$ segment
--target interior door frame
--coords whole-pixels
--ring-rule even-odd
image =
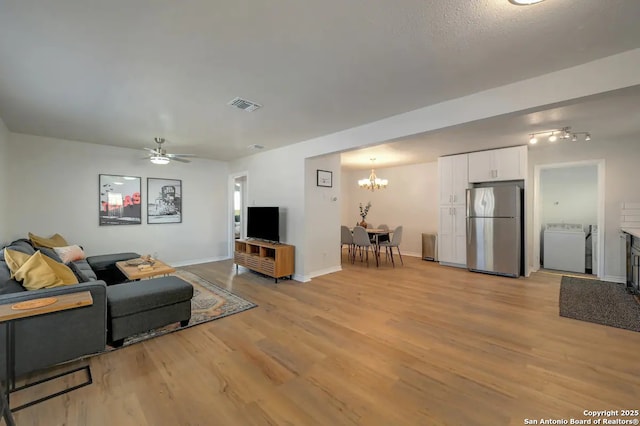
[[[534,168],[534,194],[533,205],[534,209],[533,228],[533,243],[534,257],[533,268],[534,272],[540,270],[540,238],[541,214],[540,175],[542,170],[549,169],[566,168],[586,166],[597,166],[597,214],[598,236],[598,272],[597,277],[601,279],[605,276],[604,266],[605,244],[604,246],[605,236],[605,159],[599,159],[597,160],[588,160],[573,162],[569,162],[546,164],[537,164]]]
[[[227,221],[228,225],[228,229],[229,243],[228,248],[229,257],[232,258],[235,250],[234,219],[234,215],[235,211],[234,206],[234,196],[236,179],[244,178],[244,187],[242,192],[241,190],[241,207],[242,211],[241,216],[241,229],[240,236],[242,239],[245,235],[246,225],[246,210],[248,197],[249,179],[249,175],[248,171],[234,173],[229,175],[228,188],[229,188],[228,195],[228,217]]]

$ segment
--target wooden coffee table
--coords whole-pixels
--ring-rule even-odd
[[[151,267],[141,271],[137,266],[133,266],[127,265],[127,261],[121,261],[116,263],[117,268],[130,280],[137,280],[145,278],[150,278],[162,275],[167,275],[177,271],[172,267],[159,260],[155,260],[155,263]]]

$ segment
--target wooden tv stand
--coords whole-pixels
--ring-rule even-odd
[[[235,240],[234,261],[236,265],[236,273],[239,265],[274,278],[276,283],[278,279],[287,276],[291,279],[294,272],[294,257],[295,247],[291,245],[271,243],[257,240]]]

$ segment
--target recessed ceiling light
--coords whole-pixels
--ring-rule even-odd
[[[512,4],[521,6],[524,5],[530,5],[538,3],[544,1],[542,0],[507,0]]]

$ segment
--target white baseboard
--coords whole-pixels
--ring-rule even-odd
[[[294,278],[298,281],[307,282],[314,278],[319,276],[336,272],[342,271],[342,268],[339,264],[338,266],[334,266],[320,270],[314,271],[306,275],[300,275],[301,280],[299,280],[297,275],[294,275]]]
[[[606,275],[599,279],[609,282],[622,283],[626,283],[626,277],[622,276],[618,276]]]
[[[294,274],[293,276],[293,280],[300,282],[307,282],[311,281],[311,276],[309,275]]]
[[[421,253],[413,252],[403,252],[405,251],[401,252],[403,256],[415,257],[420,258],[422,257],[422,255]],[[394,255],[398,254],[395,251],[394,250]]]
[[[216,257],[197,259],[193,259],[184,261],[174,262],[168,263],[173,267],[180,267],[192,265],[218,261],[232,259],[228,256],[220,256]]]

